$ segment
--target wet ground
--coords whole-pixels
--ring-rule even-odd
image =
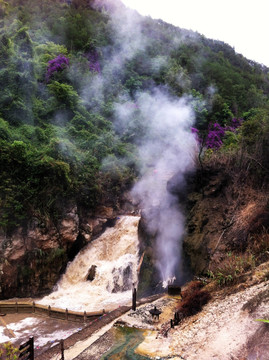
[[[131,311],[129,306],[122,306],[92,321],[85,323],[78,323],[44,317],[34,314],[7,314],[4,316],[0,316],[0,343],[10,341],[16,346],[18,346],[26,341],[32,336],[34,336],[35,357],[38,360],[58,359],[60,355],[60,340],[64,338],[65,360],[82,359],[100,359],[104,355],[103,359],[124,359],[123,354],[126,349],[132,354],[130,359],[148,359],[144,356],[134,355],[136,347],[143,341],[143,330],[138,329],[141,328],[155,329],[157,324],[153,324],[149,316],[149,310],[154,305],[147,302],[157,301],[157,305],[161,309],[167,308],[167,298],[159,299],[161,295],[157,295],[140,301],[136,312]],[[113,328],[114,323],[119,321],[119,319],[125,323],[124,329],[120,329],[120,325]],[[111,349],[112,353],[105,354]],[[89,351],[84,353],[85,349]]]
[[[61,339],[65,339],[84,328],[84,323],[78,323],[68,322],[61,320],[43,317],[32,314],[7,314],[4,316],[0,316],[0,343],[2,343],[10,341],[14,346],[19,347],[19,345],[27,341],[29,337],[34,336],[34,340],[35,354],[37,355],[52,347],[56,343],[58,343]]]
[[[96,341],[86,348],[76,357],[72,360],[144,360],[153,359],[152,357],[148,357],[144,352],[138,351],[139,346],[150,333],[156,339],[163,328],[163,325],[173,317],[176,305],[179,299],[176,297],[169,297],[165,296],[151,303],[146,303],[138,307],[136,311],[131,310],[116,320],[115,325],[100,336],[97,337]],[[153,321],[149,312],[155,305],[162,313],[158,322]],[[167,359],[176,358],[168,356],[161,359]]]
[[[137,354],[136,351],[137,346],[145,339],[143,335],[144,331],[140,329],[125,327],[114,327],[107,332],[97,341],[90,347],[81,354],[76,358],[74,360],[130,360],[146,360],[150,359],[150,358]]]

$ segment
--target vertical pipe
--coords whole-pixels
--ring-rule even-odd
[[[132,304],[132,310],[135,311],[136,309],[136,288],[133,288]]]
[[[66,307],[66,320],[68,320],[68,309]]]
[[[84,324],[86,321],[86,311],[84,311]]]

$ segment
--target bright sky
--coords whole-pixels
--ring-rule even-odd
[[[137,10],[140,14],[162,19],[167,22],[186,29],[190,29],[198,32],[209,38],[223,41],[234,47],[236,52],[242,54],[247,58],[263,64],[269,67],[269,0],[121,0],[125,5],[129,7]]]

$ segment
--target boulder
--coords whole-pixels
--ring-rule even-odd
[[[88,281],[93,281],[95,278],[96,274],[96,270],[97,266],[96,265],[92,265],[88,271],[88,273],[86,279]]]

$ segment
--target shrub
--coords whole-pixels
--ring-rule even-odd
[[[196,135],[198,142],[202,145],[200,146],[204,146],[208,149],[218,149],[223,145],[223,141],[224,139],[227,135],[231,137],[237,130],[241,125],[242,123],[242,119],[238,118],[233,118],[231,121],[229,126],[223,126],[218,123],[211,124],[210,123],[206,134],[199,134],[199,130],[195,128],[191,128],[192,133]],[[205,136],[205,138],[204,139],[201,137]]]
[[[48,60],[48,65],[46,77],[46,81],[48,82],[53,75],[55,73],[60,72],[64,69],[69,66],[69,59],[63,55],[58,55],[57,57],[49,61]]]
[[[211,296],[209,292],[205,290],[202,290],[203,284],[199,281],[193,281],[183,293],[182,296],[182,301],[181,301],[177,310],[185,317],[191,316],[196,314],[201,311],[203,306],[211,299]]]
[[[9,341],[8,343],[2,344],[0,344],[0,360],[14,360],[18,359],[19,350],[13,346]]]
[[[217,281],[220,286],[225,286],[234,283],[239,277],[241,275],[246,271],[250,270],[251,268],[255,267],[255,258],[253,254],[249,253],[245,253],[237,255],[233,254],[234,253],[229,252],[218,268],[214,271],[208,271],[208,276]]]

